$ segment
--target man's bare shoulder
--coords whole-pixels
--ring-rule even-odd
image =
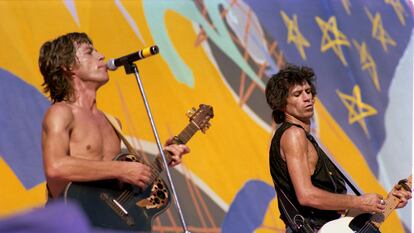
[[[293,140],[301,138],[306,138],[306,134],[304,129],[295,125],[292,125],[292,126],[285,130],[285,131],[282,136],[282,138],[289,140]]]
[[[69,125],[74,119],[73,109],[68,103],[64,102],[59,102],[50,106],[48,110],[46,112],[43,120],[43,124],[42,124],[44,128],[47,127],[47,128],[54,127],[65,127]]]
[[[298,152],[306,149],[306,135],[305,130],[297,126],[292,126],[286,130],[283,134],[281,138],[281,150],[284,152],[292,152],[287,154],[291,154],[295,155],[303,154]]]

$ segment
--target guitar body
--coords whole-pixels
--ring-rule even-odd
[[[72,182],[66,188],[63,199],[75,201],[81,206],[92,224],[96,227],[139,232],[143,231],[150,232],[153,218],[165,211],[169,206],[171,198],[169,188],[162,179],[158,178],[146,189],[142,191],[138,187],[128,184],[119,182],[118,180],[106,180],[90,182]]]
[[[353,218],[354,217],[344,217],[336,220],[330,221],[323,225],[322,228],[317,232],[320,233],[354,233],[354,231],[353,230],[349,228],[349,224]]]
[[[370,222],[371,214],[362,214],[355,217],[345,217],[335,220],[329,222],[323,225],[321,229],[317,232],[320,233],[380,233],[379,229],[377,228]]]
[[[162,171],[164,166],[160,155],[150,164],[142,160],[139,155],[125,154],[120,154],[113,160],[133,162],[140,162],[148,165],[151,169],[150,185],[144,190],[130,184],[123,183],[115,179],[90,182],[71,182],[66,188],[64,195],[64,200],[73,200],[79,203],[94,226],[102,228],[106,228],[126,231],[143,232],[150,232],[153,218],[165,211],[169,207],[171,199],[169,188],[166,184],[159,176]],[[184,130],[177,136],[173,137],[173,143],[178,144],[185,144],[196,132],[200,130],[204,133],[210,126],[209,120],[214,116],[212,106],[201,104],[197,110],[194,108],[187,113],[191,121]],[[167,151],[164,152],[168,164],[172,159],[171,154]],[[120,130],[114,127],[120,137],[124,139]],[[128,140],[124,140],[125,145],[129,145]],[[135,151],[130,145],[131,149],[130,151]]]

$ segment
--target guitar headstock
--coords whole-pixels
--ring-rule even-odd
[[[406,179],[400,180],[398,183],[398,185],[403,186],[401,187],[407,191],[411,192],[412,188],[412,175],[411,175]]]
[[[213,108],[212,106],[203,104],[200,104],[198,109],[193,108],[188,111],[186,115],[187,115],[192,123],[196,125],[198,129],[199,129],[204,133],[211,125],[209,122],[210,119],[214,117]]]

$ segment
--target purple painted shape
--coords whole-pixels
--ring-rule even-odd
[[[248,180],[237,194],[232,203],[227,214],[226,215],[221,228],[222,233],[231,233],[235,232],[242,233],[250,233],[252,232],[262,225],[266,213],[270,202],[274,198],[276,194],[273,186],[271,186],[264,182],[259,180]]]
[[[0,219],[0,232],[5,233],[46,233],[50,232],[69,233],[121,233],[125,231],[116,231],[108,229],[101,229],[93,228],[80,207],[76,204],[71,202],[65,203],[61,201],[50,202],[45,208],[39,208],[22,213],[2,219]]]
[[[45,180],[43,171],[41,149],[41,125],[43,116],[50,103],[38,90],[18,77],[5,70],[0,68],[0,154],[8,165],[13,171],[25,188],[29,189],[39,184]]]

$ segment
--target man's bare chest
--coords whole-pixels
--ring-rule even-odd
[[[80,114],[75,119],[73,127],[70,134],[70,153],[73,155],[80,156],[86,158],[101,160],[108,159],[112,159],[120,150],[120,141],[115,131],[105,117],[101,116],[95,116],[91,114]]]
[[[307,157],[310,173],[313,174],[316,168],[316,167],[318,160],[318,156],[317,151],[313,144],[312,143],[308,141],[307,145],[307,149],[308,153],[307,152]]]

